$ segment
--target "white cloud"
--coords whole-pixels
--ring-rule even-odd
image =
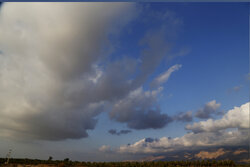
[[[193,120],[192,113],[192,111],[186,111],[188,112],[183,112],[179,113],[172,118],[177,121],[190,122]]]
[[[215,120],[209,119],[208,121],[204,121],[196,123],[192,126],[188,126],[193,132],[188,133],[181,137],[172,138],[164,137],[154,140],[149,140],[146,138],[138,141],[133,144],[120,146],[117,150],[117,152],[124,153],[137,153],[135,154],[160,153],[169,152],[187,149],[192,149],[212,147],[227,146],[244,146],[248,144],[248,127],[248,121],[249,103],[245,103],[240,107],[235,107],[234,109],[230,110],[219,120]],[[231,130],[229,128],[238,128]]]
[[[230,131],[228,132],[225,131],[221,132],[205,132],[196,134],[194,133],[190,133],[186,134],[180,138],[178,137],[171,139],[172,138],[163,137],[158,140],[156,140],[152,142],[147,142],[143,139],[139,141],[134,143],[135,144],[121,146],[117,151],[121,153],[136,153],[140,154],[145,153],[160,153],[169,152],[188,149],[192,148],[193,149],[203,147],[224,146],[235,146],[243,144],[247,144],[248,138],[248,136],[247,131]]]
[[[152,81],[151,86],[153,87],[157,87],[161,85],[162,84],[167,81],[173,72],[178,70],[183,66],[179,64],[175,64],[177,65],[174,65],[168,69],[168,70],[161,74]]]
[[[225,129],[230,128],[240,128],[244,129],[249,128],[249,107],[250,103],[249,102],[245,104],[244,104],[239,107],[234,107],[234,109],[230,110],[220,119],[216,120],[210,119],[189,125],[186,126],[186,129],[191,130],[196,133],[203,132],[211,132]]]
[[[217,110],[220,106],[221,105],[220,103],[216,103],[216,100],[213,100],[205,104],[205,106],[197,111],[195,115],[196,117],[204,119],[209,118],[210,118],[212,114],[218,114],[217,111]]]
[[[102,145],[99,149],[99,151],[104,152],[111,152],[112,151],[110,146],[108,145]]]
[[[139,56],[140,62],[133,58],[119,56],[114,60],[109,60],[110,53],[114,48],[111,43],[110,36],[117,37],[122,28],[137,16],[136,4],[132,3],[26,3],[19,4],[15,3],[4,3],[0,12],[0,93],[0,135],[17,139],[61,140],[69,138],[74,139],[88,136],[87,130],[94,129],[97,121],[96,116],[101,112],[111,110],[110,116],[113,120],[125,123],[130,127],[135,129],[156,128],[164,127],[171,119],[165,114],[161,113],[156,101],[161,87],[148,91],[141,89],[144,83],[168,54],[171,46],[167,40],[167,29],[163,27],[159,30],[147,31],[141,42],[144,47]],[[171,18],[168,25],[174,24]],[[138,103],[131,101],[136,99]],[[124,104],[128,104],[127,108]]]

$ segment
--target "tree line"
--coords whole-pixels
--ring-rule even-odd
[[[50,156],[48,160],[33,159],[29,159],[25,158],[26,159],[21,159],[11,158],[9,161],[9,166],[12,166],[16,164],[35,165],[44,164],[48,164],[49,166],[66,167],[238,167],[243,165],[236,165],[234,161],[230,160],[204,160],[184,161],[162,161],[142,162],[86,162],[72,161],[68,159],[70,158],[66,158],[63,160],[52,160],[52,156],[51,158]],[[3,164],[6,162],[6,158],[0,158],[0,166],[8,166]]]

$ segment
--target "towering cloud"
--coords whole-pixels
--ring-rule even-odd
[[[88,136],[86,130],[94,128],[97,120],[94,117],[105,108],[105,100],[110,99],[110,95],[98,90],[109,90],[104,87],[110,84],[117,76],[110,77],[110,73],[103,74],[101,69],[96,66],[99,61],[104,58],[109,51],[109,41],[108,37],[115,29],[116,32],[132,18],[135,10],[134,4],[128,3],[74,3],[70,4],[60,3],[6,3],[1,7],[0,20],[0,93],[0,134],[4,136],[13,137],[22,137],[51,140],[59,140],[67,138],[79,138]],[[96,80],[102,79],[101,83]],[[117,85],[119,89],[122,85]]]
[[[167,31],[164,26],[159,29],[149,30],[138,40],[143,47],[140,55],[136,58],[118,55],[114,60],[112,54],[115,48],[112,43],[123,29],[132,20],[136,18],[136,5],[132,3],[74,3],[70,4],[60,3],[6,3],[1,7],[0,16],[0,131],[1,136],[17,138],[24,138],[44,140],[61,140],[69,138],[76,138],[88,137],[87,131],[95,128],[97,120],[96,116],[101,112],[108,111],[111,119],[125,124],[132,129],[146,129],[151,128],[155,129],[165,127],[172,119],[166,113],[162,113],[157,103],[157,97],[163,88],[159,86],[167,80],[171,73],[181,67],[179,64],[170,68],[166,74],[158,77],[155,89],[148,91],[143,89],[143,85],[149,77],[167,55],[171,48],[166,37]],[[165,21],[176,26],[175,19],[171,17]]]

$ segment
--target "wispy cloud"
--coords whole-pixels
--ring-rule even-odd
[[[239,86],[234,86],[233,88],[229,89],[230,94],[231,93],[234,92],[238,92],[244,87],[241,85],[237,85]]]
[[[179,64],[175,64],[177,65],[174,65],[168,69],[168,70],[161,74],[152,81],[151,86],[152,87],[157,87],[166,82],[169,78],[173,72],[178,70],[183,66]]]

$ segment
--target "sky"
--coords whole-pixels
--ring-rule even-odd
[[[5,157],[9,150],[12,149],[12,157],[47,159],[51,156],[55,159],[68,159],[82,161],[115,161],[138,160],[157,160],[192,159],[235,158],[240,162],[246,162],[248,152],[249,104],[249,3],[110,3],[106,2],[58,3],[37,3],[2,3],[0,10],[0,147],[0,157]]]

